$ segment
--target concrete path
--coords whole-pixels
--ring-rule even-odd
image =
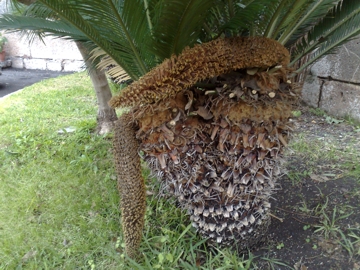
[[[15,69],[13,68],[4,68],[2,71],[2,75],[0,75],[0,98],[1,98],[25,87],[45,79],[58,77],[59,76],[71,74],[73,72],[61,72],[42,70]]]

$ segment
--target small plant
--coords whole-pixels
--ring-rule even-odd
[[[267,262],[268,266],[267,270],[268,269],[274,270],[279,268],[278,267],[278,266],[282,266],[286,267],[290,269],[294,269],[288,265],[287,264],[282,262],[275,258],[271,258],[268,256],[264,257],[261,257],[261,259]]]
[[[328,205],[328,199],[326,196],[326,201],[324,205],[319,205],[315,211],[316,213],[320,215],[321,219],[320,220],[320,224],[313,226],[316,228],[315,233],[319,233],[324,235],[325,239],[330,239],[328,238],[332,236],[336,237],[338,233],[342,232],[338,224],[337,223],[339,220],[344,219],[348,217],[353,213],[351,212],[338,217],[339,211],[336,206],[334,208],[331,216],[328,216],[325,211]]]
[[[334,118],[330,116],[326,116],[325,121],[329,124],[338,124],[342,122],[344,122],[344,120],[341,120]]]
[[[4,51],[3,50],[4,45],[8,42],[8,41],[6,37],[1,34],[3,33],[0,33],[0,52]]]
[[[318,116],[323,116],[327,114],[321,109],[319,108],[311,108],[309,109],[310,113],[311,113]]]
[[[280,243],[275,247],[279,250],[282,250],[280,249],[284,248],[284,243],[282,242]]]
[[[352,228],[351,228],[348,230],[351,232],[346,235],[346,234],[342,232],[340,232],[341,239],[338,241],[341,246],[349,253],[350,257],[350,259],[354,257],[352,256],[359,256],[360,254],[360,233],[359,235],[360,229]]]
[[[292,115],[297,118],[298,117],[300,117],[302,113],[300,112],[302,111],[297,110],[296,111],[292,111]]]

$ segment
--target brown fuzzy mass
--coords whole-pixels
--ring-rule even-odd
[[[139,146],[139,144],[135,137],[134,125],[131,116],[128,114],[123,114],[115,124],[115,131],[113,144],[115,165],[118,178],[118,187],[121,197],[122,224],[125,240],[126,248],[126,252],[128,256],[134,259],[139,256],[138,251],[141,241],[142,232],[144,224],[144,218],[146,206],[145,199],[145,187],[144,180],[141,174],[140,159],[137,151]]]
[[[289,62],[290,58],[288,50],[275,40],[262,37],[233,37],[235,38],[218,39],[205,43],[196,45],[192,48],[185,48],[183,52],[177,56],[173,55],[170,59],[166,59],[163,63],[153,69],[138,80],[129,86],[118,96],[113,97],[108,104],[114,108],[131,106],[143,104],[150,104],[173,95],[191,86],[200,81],[239,69],[250,68],[268,68],[277,65],[287,66]]]

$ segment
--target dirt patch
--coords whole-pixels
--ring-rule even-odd
[[[360,269],[360,175],[357,175],[360,158],[360,133],[355,127],[344,122],[333,123],[336,120],[325,115],[319,116],[312,114],[307,107],[301,109],[301,116],[295,119],[295,141],[299,150],[291,151],[288,155],[286,164],[287,172],[279,181],[279,190],[272,201],[273,217],[269,232],[268,246],[254,253],[260,258],[258,265],[261,269],[314,269],[318,270],[341,269]]]

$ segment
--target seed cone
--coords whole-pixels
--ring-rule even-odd
[[[145,199],[145,187],[144,180],[141,174],[140,159],[138,152],[139,143],[135,137],[135,128],[130,115],[128,114],[123,114],[116,123],[114,131],[115,131],[113,144],[115,165],[118,178],[118,187],[121,198],[122,225],[125,238],[126,248],[126,252],[129,257],[133,259],[139,258],[140,255],[138,250],[140,245],[144,222],[144,218],[146,206]]]
[[[133,106],[137,104],[149,104],[163,99],[173,95],[191,86],[200,81],[238,69],[258,67],[256,68],[266,68],[277,65],[286,66],[290,61],[289,51],[276,41],[262,37],[233,37],[235,38],[218,39],[202,44],[196,45],[192,48],[185,48],[183,52],[178,56],[173,55],[170,59],[168,59],[122,91],[121,95],[113,97],[109,103],[111,107],[120,107]]]

